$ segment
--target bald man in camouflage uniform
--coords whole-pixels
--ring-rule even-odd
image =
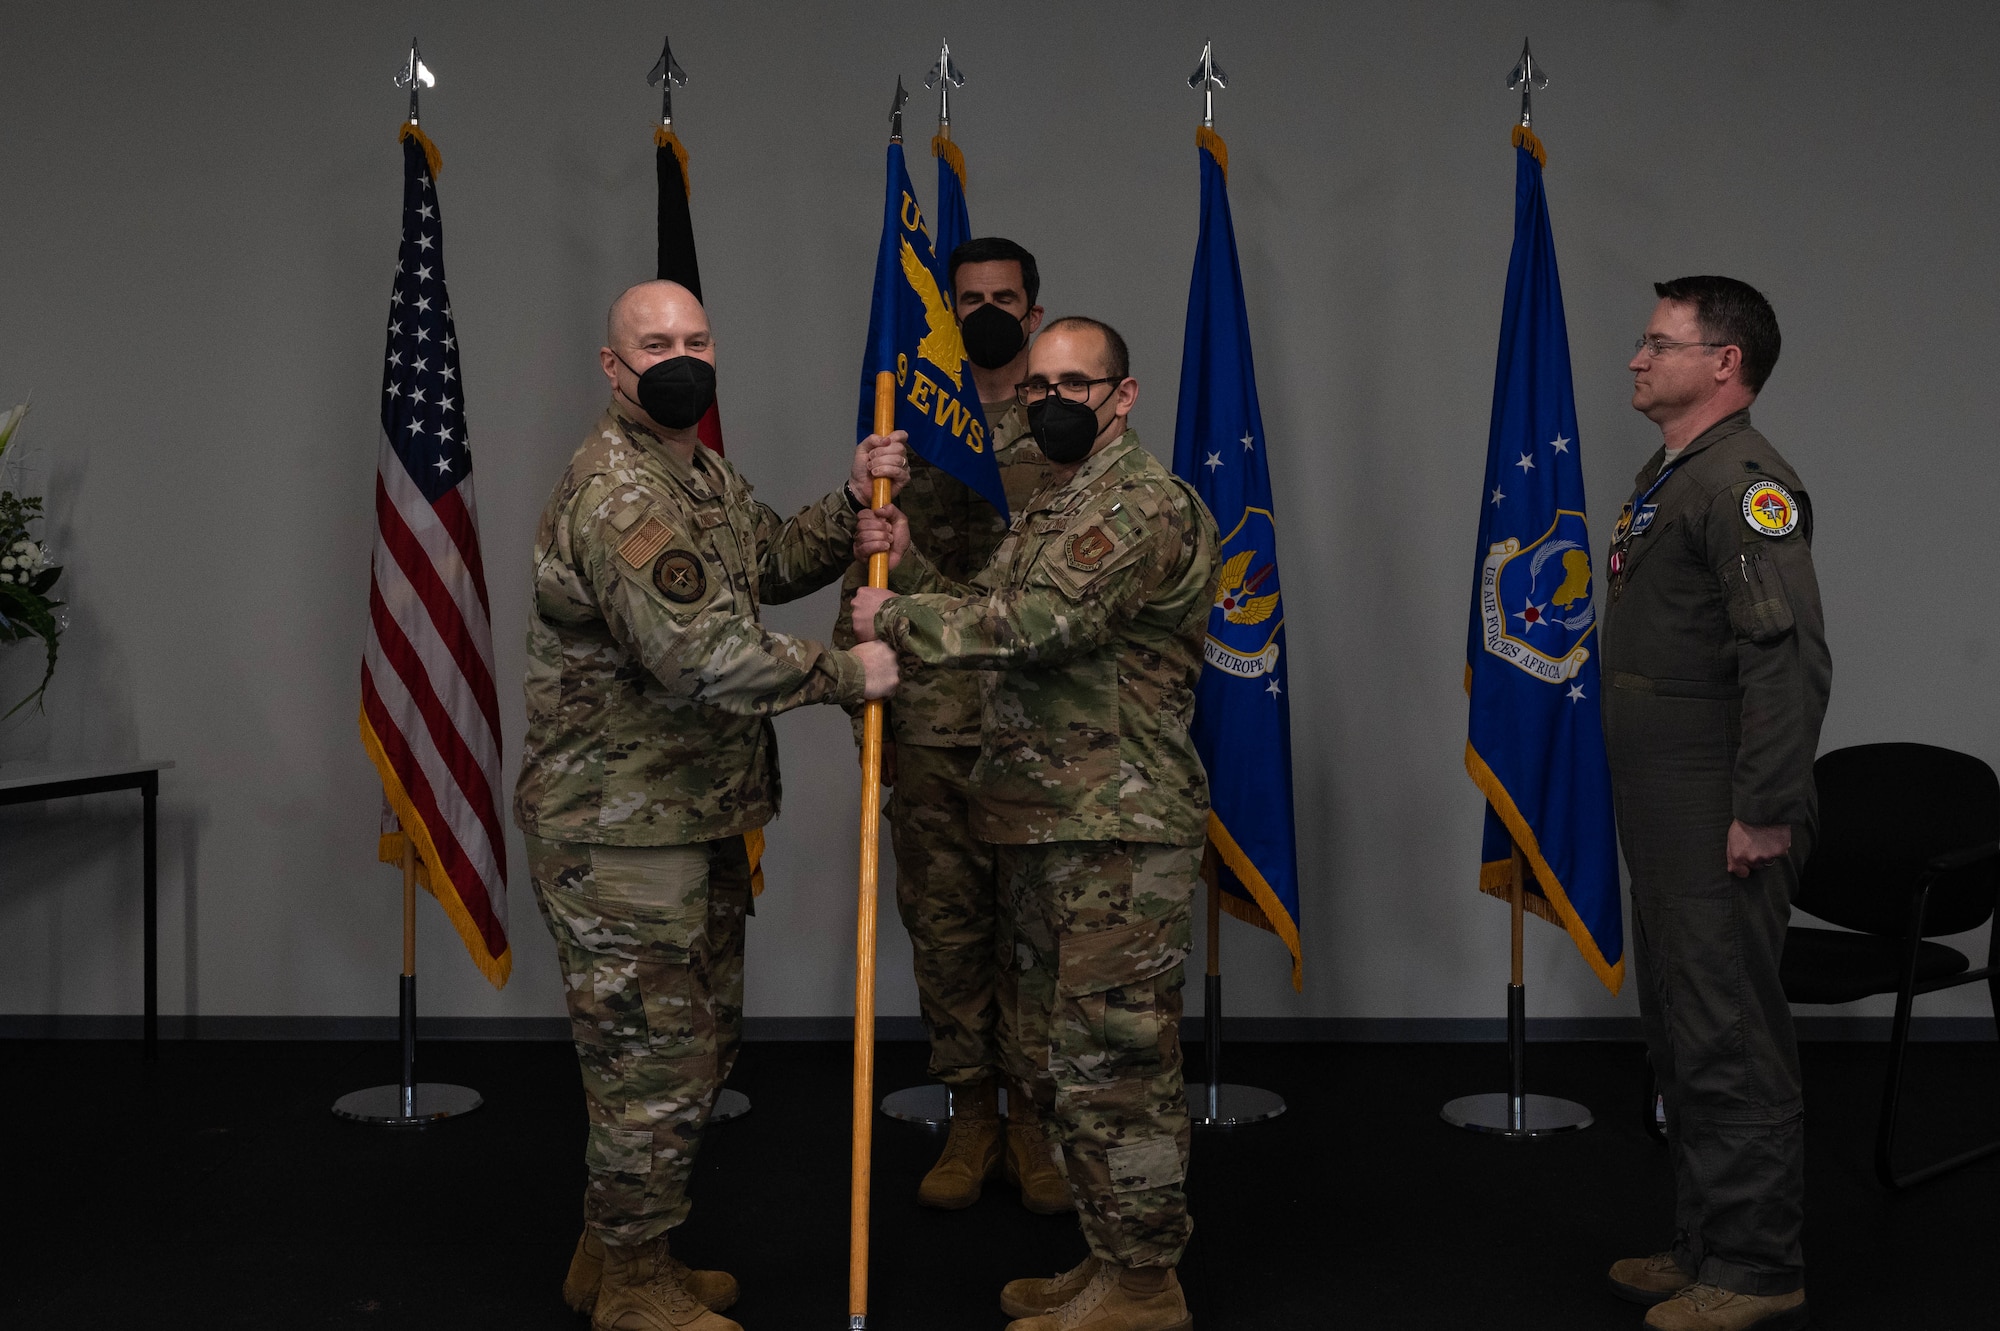
[[[1184,1185],[1190,1134],[1178,1033],[1193,900],[1209,803],[1206,776],[1188,735],[1204,634],[1216,589],[1217,526],[1191,488],[1165,470],[1124,426],[1138,392],[1121,338],[1095,320],[1060,319],[1034,343],[1025,395],[1033,406],[1052,391],[1086,411],[1065,447],[1038,423],[1038,438],[1055,466],[1050,482],[1016,516],[1010,535],[970,586],[952,584],[913,548],[897,515],[864,515],[856,553],[892,552],[892,590],[855,593],[856,630],[932,667],[999,671],[986,699],[980,756],[973,774],[973,830],[997,846],[1005,888],[1023,915],[1021,997],[1047,1014],[1046,1073],[1036,1084],[1091,1254],[1064,1276],[1010,1282],[1000,1299],[1018,1331],[1186,1331],[1192,1325],[1175,1272],[1190,1231]]]
[[[1012,913],[1001,899],[996,850],[972,832],[969,780],[979,747],[984,675],[906,665],[905,679],[887,710],[884,755],[899,912],[910,938],[920,1009],[931,1048],[929,1072],[951,1089],[951,1119],[944,1149],[917,1189],[920,1204],[946,1210],[971,1206],[992,1174],[1004,1171],[1031,1212],[1057,1215],[1071,1208],[1067,1187],[1056,1168],[1026,1081],[1036,1064],[1019,1052],[1023,1042],[1038,1047],[1047,1033],[1039,1026],[1023,1031],[1011,964],[1015,949]],[[1028,337],[1040,326],[1039,275],[1033,255],[1012,241],[990,236],[966,242],[950,256],[950,281],[1009,508],[1019,510],[1051,474],[1013,394],[1026,373]],[[916,544],[945,578],[964,582],[984,566],[1007,534],[1008,523],[988,501],[948,473],[913,455],[911,482],[897,498]],[[866,567],[858,562],[848,573],[832,641],[842,647],[856,642],[849,616],[853,592],[866,583]],[[998,1088],[1003,1075],[1012,1079],[1004,1138],[998,1114]]]
[[[848,703],[887,695],[897,682],[894,656],[873,643],[842,652],[762,628],[757,607],[803,596],[836,580],[850,562],[856,515],[875,475],[907,479],[901,434],[857,447],[849,482],[788,521],[753,499],[748,483],[696,438],[697,402],[684,429],[660,424],[660,400],[638,377],[658,363],[713,362],[713,344],[700,303],[679,285],[654,281],[631,289],[613,306],[601,359],[614,399],[570,462],[543,514],[535,546],[526,689],[529,726],[515,803],[537,900],[558,947],[587,1104],[585,1221],[563,1294],[602,1331],[742,1331],[719,1313],[736,1299],[736,1282],[724,1272],[692,1271],[668,1254],[666,1233],[688,1216],[687,1182],[704,1127],[736,1054],[741,1020],[744,919],[752,892],[751,846],[778,809],[779,785],[772,715],[808,703]]]

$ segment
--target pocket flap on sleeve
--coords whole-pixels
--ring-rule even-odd
[[[1187,911],[1177,911],[1167,916],[1137,920],[1125,925],[1066,936],[1058,944],[1058,991],[1067,998],[1092,994],[1157,976],[1183,961],[1191,948],[1191,917]]]

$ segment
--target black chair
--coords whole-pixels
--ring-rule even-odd
[[[1850,932],[1791,926],[1780,966],[1784,991],[1794,1003],[1844,1003],[1884,992],[1897,995],[1875,1154],[1875,1170],[1884,1187],[1900,1188],[1923,1182],[2000,1150],[2000,1139],[1905,1174],[1896,1174],[1892,1156],[1914,996],[1984,980],[2000,1017],[2000,926],[1994,929],[1985,967],[1972,971],[1966,955],[1926,939],[1974,930],[1994,914],[2000,882],[2000,780],[1984,761],[1955,751],[1910,742],[1854,746],[1824,754],[1815,764],[1821,835],[1803,871],[1795,907]]]

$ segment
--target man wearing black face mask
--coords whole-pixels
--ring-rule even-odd
[[[918,1188],[919,1203],[948,1210],[970,1206],[996,1171],[1018,1184],[1024,1207],[1048,1215],[1069,1210],[1069,1195],[1045,1142],[1032,1095],[1015,1083],[1004,1132],[997,1112],[1000,1078],[1021,1073],[1020,1042],[1039,1043],[1043,1031],[1021,1031],[1005,962],[1015,951],[1008,913],[999,897],[994,848],[972,834],[967,803],[971,773],[979,748],[982,679],[971,672],[911,669],[888,709],[884,770],[893,787],[888,812],[897,864],[897,900],[913,949],[913,966],[931,1051],[930,1072],[952,1089],[952,1119],[944,1149]],[[1024,506],[1050,474],[1014,392],[1026,374],[1028,337],[1040,327],[1039,276],[1034,256],[1011,240],[988,236],[963,243],[949,257],[956,308],[1010,508]],[[962,581],[981,569],[1007,534],[1007,523],[987,501],[941,469],[913,457],[911,483],[897,499],[919,546],[945,576]],[[842,646],[854,642],[846,605],[866,577],[858,564],[849,573],[832,641]]]
[[[856,632],[934,668],[999,672],[986,693],[980,754],[971,778],[972,830],[996,849],[1003,894],[1017,915],[1017,987],[1024,1029],[1041,1027],[1030,1088],[1059,1148],[1090,1255],[1065,1276],[1012,1281],[1000,1295],[1017,1331],[1186,1331],[1188,1310],[1174,1273],[1190,1231],[1184,1183],[1190,1140],[1179,1040],[1182,976],[1209,803],[1206,776],[1188,734],[1205,630],[1216,592],[1217,526],[1192,489],[1146,452],[1126,423],[1138,395],[1122,337],[1095,319],[1058,319],[1035,341],[1020,396],[1052,472],[986,567],[966,583],[944,577],[913,544],[896,508],[861,516],[856,554],[890,553],[892,590],[861,589],[851,610]]]
[[[588,1108],[584,1221],[563,1294],[600,1331],[742,1331],[720,1313],[737,1295],[726,1273],[690,1270],[667,1252],[667,1234],[688,1215],[687,1185],[702,1132],[735,1056],[741,1023],[744,917],[756,886],[755,855],[780,794],[771,715],[808,703],[852,703],[886,696],[898,682],[895,655],[877,643],[839,651],[763,628],[758,605],[790,600],[832,583],[850,563],[856,520],[876,477],[907,480],[902,434],[867,439],[855,451],[847,483],[787,521],[757,501],[732,466],[700,444],[695,428],[713,396],[715,350],[702,306],[684,287],[663,280],[631,288],[613,305],[600,360],[614,396],[550,497],[536,538],[526,686],[529,725],[515,803],[536,898],[558,948]]]

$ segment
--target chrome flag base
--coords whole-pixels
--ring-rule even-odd
[[[453,1084],[417,1083],[412,1086],[380,1085],[342,1095],[333,1105],[335,1115],[349,1120],[388,1127],[422,1127],[434,1122],[472,1112],[483,1104],[483,1097],[473,1089]]]
[[[933,1083],[904,1089],[885,1096],[880,1103],[880,1111],[888,1117],[929,1127],[945,1126],[951,1117],[951,1089],[943,1084]],[[1008,1111],[1008,1090],[1003,1086],[999,1091],[999,1112],[1004,1118]]]
[[[1517,1100],[1508,1094],[1496,1092],[1461,1097],[1448,1102],[1440,1111],[1441,1119],[1454,1126],[1472,1131],[1520,1139],[1545,1137],[1583,1129],[1593,1125],[1593,1116],[1585,1106],[1570,1100],[1530,1093]]]

